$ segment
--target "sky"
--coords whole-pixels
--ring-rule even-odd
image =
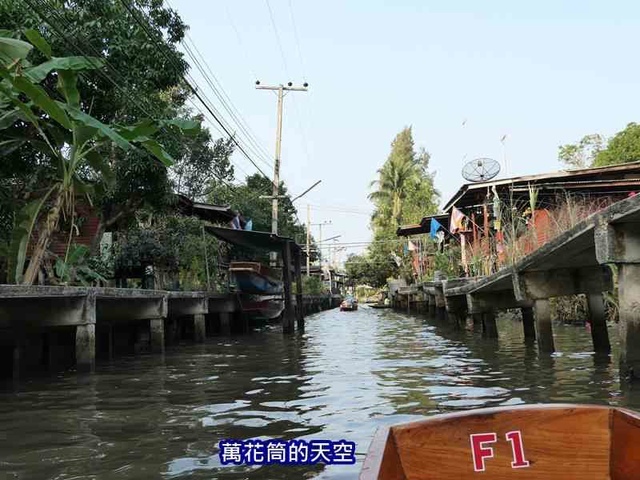
[[[299,0],[168,0],[189,26],[189,37],[237,111],[270,159],[257,165],[270,176],[275,142],[276,94],[255,89],[256,78],[264,85],[309,82],[309,92],[292,92],[284,98],[281,177],[295,196],[319,180],[323,182],[296,203],[301,221],[306,222],[307,203],[311,205],[311,223],[332,222],[323,227],[323,238],[341,235],[337,242],[365,242],[370,240],[369,215],[373,209],[367,198],[371,182],[388,156],[394,135],[411,125],[416,147],[424,147],[431,155],[431,167],[443,206],[464,182],[460,170],[466,161],[486,156],[507,164],[499,177],[540,173],[561,169],[557,157],[558,145],[575,142],[588,133],[599,133],[610,136],[638,118],[640,65],[635,56],[640,15],[640,1],[539,0],[526,2],[502,0],[307,1]],[[192,76],[220,112],[233,123],[195,68]],[[239,154],[233,154],[239,178],[257,169]],[[357,253],[361,248],[349,247],[344,253]],[[318,226],[311,230],[318,237]]]

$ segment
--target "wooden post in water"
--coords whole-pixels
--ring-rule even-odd
[[[292,263],[290,242],[286,241],[283,245],[282,250],[283,265],[282,269],[283,275],[284,299],[283,326],[283,333],[289,334],[294,332],[294,316],[291,293],[292,294],[291,268]]]
[[[610,353],[611,349],[606,323],[606,316],[602,294],[588,294],[587,297],[589,310],[589,314],[591,326],[591,334],[593,343],[594,351],[598,353]]]
[[[296,313],[297,327],[299,331],[304,331],[304,302],[302,288],[301,259],[301,254],[299,249],[296,249],[294,256],[294,264],[296,287]]]
[[[550,353],[555,351],[551,318],[550,304],[548,299],[540,299],[534,301],[534,308],[537,334],[538,346],[539,351],[543,352]]]
[[[523,322],[524,339],[526,343],[534,342],[536,338],[535,323],[533,309],[530,307],[522,307],[521,311]]]

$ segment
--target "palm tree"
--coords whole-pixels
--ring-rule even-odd
[[[374,222],[382,225],[391,222],[394,227],[400,226],[402,222],[403,202],[407,196],[408,188],[411,182],[419,179],[422,166],[422,160],[414,154],[411,128],[407,127],[397,135],[392,144],[392,152],[382,168],[378,169],[378,179],[370,184],[377,188],[367,197],[376,204],[376,209],[372,218]]]

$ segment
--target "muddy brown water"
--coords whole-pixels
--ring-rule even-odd
[[[591,352],[590,336],[584,327],[554,325],[557,354],[542,356],[522,342],[522,324],[505,318],[498,321],[500,336],[497,340],[484,339],[470,331],[456,331],[442,321],[363,307],[356,312],[329,311],[309,316],[305,334],[284,337],[277,327],[263,329],[245,337],[209,338],[206,344],[173,346],[163,355],[130,356],[99,365],[93,376],[62,372],[45,378],[41,376],[5,385],[0,391],[0,478],[5,479],[285,479],[356,479],[371,438],[378,426],[415,420],[425,416],[471,408],[546,402],[573,402],[617,405],[640,409],[640,396],[636,390],[621,389],[618,379],[616,347],[612,356],[596,357]],[[217,444],[222,438],[343,439],[356,442],[358,462],[355,466],[224,466],[219,462]]]

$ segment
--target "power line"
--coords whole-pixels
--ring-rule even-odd
[[[258,157],[267,167],[272,168],[272,164],[264,158],[269,158],[269,155],[264,148],[256,139],[254,134],[233,103],[222,87],[220,82],[217,78],[191,38],[187,32],[186,37],[192,45],[190,48],[184,40],[183,45],[187,54],[192,60],[209,86],[225,109],[233,119],[244,134],[247,140]],[[202,62],[198,61],[197,54]],[[214,81],[218,86],[217,88],[213,83]],[[208,76],[213,77],[213,82]],[[195,52],[193,54],[192,47]],[[203,68],[206,68],[206,73]]]
[[[297,46],[297,50],[301,66],[303,77],[306,82],[306,78],[303,58],[297,29],[292,4],[292,0],[289,0],[288,3],[294,35],[295,41]]]
[[[269,0],[265,0],[268,10],[271,23],[276,39],[280,52],[285,72],[288,77],[289,75],[287,63],[282,44],[277,28],[274,18],[272,9],[271,8]]]
[[[269,178],[256,163],[251,156],[250,157],[244,148],[237,140],[235,135],[231,134],[214,110],[203,98],[203,97],[185,76],[182,77],[188,87],[196,98],[202,103],[205,108],[225,132],[240,151],[254,166],[261,174],[267,178]],[[175,66],[175,60],[164,50],[165,44],[162,42],[158,42],[158,41],[149,30],[150,25],[146,25],[138,16],[138,10],[125,0],[120,0],[120,3],[125,7],[151,40],[155,43],[160,45],[160,50],[167,60]]]
[[[68,37],[58,25],[52,22],[52,17],[62,21],[66,26],[68,31],[72,31],[72,24],[62,14],[58,15],[57,10],[43,0],[39,5],[45,8],[49,11],[49,15],[44,15],[42,11],[33,3],[29,0],[25,0],[29,7],[37,13],[40,18],[54,30],[56,34],[68,44],[76,51],[89,59],[92,58],[85,51]],[[115,87],[119,91],[137,108],[147,117],[157,122],[154,118],[156,116],[150,114],[145,107],[140,104],[136,97],[132,97],[114,78],[106,73],[100,68],[96,68],[97,72]],[[88,48],[93,52],[95,56],[101,58],[105,65],[116,78],[122,79],[120,72],[98,51],[87,41]],[[235,186],[225,179],[219,176],[214,174],[217,179],[230,188],[235,191]],[[178,140],[183,140],[180,136],[174,132],[162,126],[161,130],[171,135],[175,135]],[[86,79],[89,79],[85,71],[80,74]],[[254,196],[259,196],[260,192]],[[94,66],[99,67],[95,63]]]

